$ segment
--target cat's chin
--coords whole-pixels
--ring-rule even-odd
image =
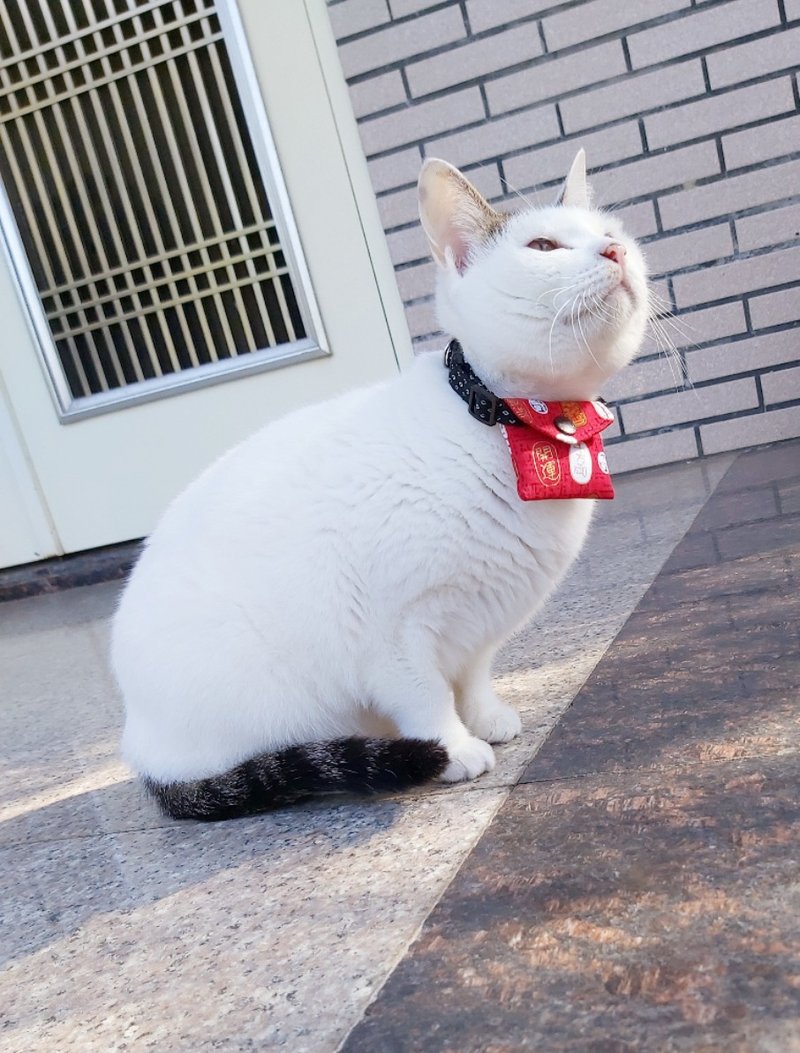
[[[639,298],[633,285],[627,275],[623,275],[618,282],[606,291],[600,298],[603,303],[612,306],[617,310],[626,308],[629,315],[637,306]]]
[[[616,304],[622,303],[630,306],[631,312],[638,306],[639,300],[637,292],[627,278],[623,278],[617,286],[610,292],[609,299]]]
[[[494,381],[493,391],[502,398],[535,398],[547,400],[591,400],[597,397],[606,381],[618,370],[617,364],[604,364],[593,361],[578,360],[577,355],[574,367],[551,372],[548,365],[541,368],[509,369]]]

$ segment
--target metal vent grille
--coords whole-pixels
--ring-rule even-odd
[[[302,341],[307,332],[245,120],[214,0],[4,0],[0,14],[0,172],[69,391],[77,400],[228,361],[265,349]]]

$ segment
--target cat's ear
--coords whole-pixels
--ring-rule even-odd
[[[591,208],[591,192],[587,180],[585,151],[581,148],[574,159],[566,178],[561,188],[556,204],[586,208]]]
[[[427,237],[432,255],[439,265],[446,268],[453,265],[461,274],[468,264],[472,250],[502,225],[502,215],[492,208],[482,196],[458,170],[446,162],[431,158],[424,162],[418,181],[419,210],[422,227]]]

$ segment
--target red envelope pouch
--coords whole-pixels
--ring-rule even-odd
[[[508,445],[517,479],[518,495],[524,501],[582,498],[613,499],[614,491],[600,433],[613,422],[613,415],[604,402],[576,401],[544,401],[505,398],[504,402],[524,425],[500,425]]]

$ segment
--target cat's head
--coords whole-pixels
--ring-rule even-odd
[[[441,328],[459,340],[473,369],[498,395],[582,399],[596,397],[605,381],[636,356],[649,318],[645,262],[636,244],[615,217],[592,207],[586,179],[585,156],[581,149],[573,163],[556,203],[550,207],[532,208],[509,214],[495,211],[459,171],[442,160],[430,159],[424,163],[419,180],[420,217],[437,267],[437,307]]]

